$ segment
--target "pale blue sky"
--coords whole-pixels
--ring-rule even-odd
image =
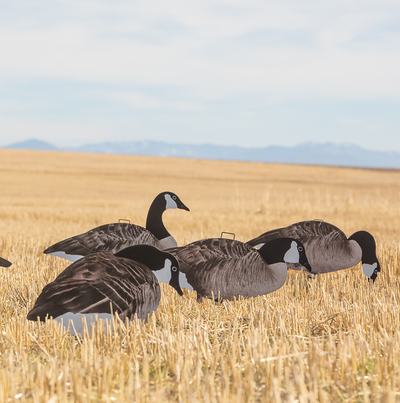
[[[400,151],[400,2],[396,0],[340,0],[333,2],[286,0],[273,1],[243,0],[215,1],[50,0],[0,1],[0,146],[29,138],[38,138],[62,146],[117,140],[130,141],[149,139],[175,142],[228,144],[245,146],[292,145],[307,141],[353,143],[371,149]]]

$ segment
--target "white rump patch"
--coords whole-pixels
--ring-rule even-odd
[[[185,273],[180,272],[179,275],[179,283],[181,288],[185,288],[189,290],[193,290],[193,287],[188,283],[187,278]]]
[[[176,209],[177,207],[177,203],[173,200],[169,194],[165,194],[166,205],[166,209]]]
[[[294,241],[292,241],[290,249],[288,250],[284,256],[284,262],[287,263],[299,263],[299,252],[297,248],[298,244]]]
[[[263,245],[264,247],[265,243],[261,243],[259,244],[258,244],[254,246],[253,247],[257,249],[260,249]]]
[[[100,320],[109,321],[112,331],[112,314],[106,313],[90,313],[86,314],[78,313],[74,314],[74,313],[69,312],[54,319],[59,323],[62,323],[65,328],[73,335],[79,334],[83,337],[83,318],[87,319],[86,320],[87,328],[89,332],[91,323],[95,324],[96,320]]]
[[[159,282],[163,282],[167,284],[169,284],[169,282],[171,279],[171,272],[172,262],[168,259],[166,259],[165,262],[164,266],[162,269],[154,271],[153,272]]]
[[[369,264],[362,264],[362,268],[364,273],[366,277],[370,278],[374,271],[377,267],[377,263],[375,263],[371,265]]]
[[[72,262],[74,262],[82,258],[84,256],[80,255],[73,255],[67,254],[64,252],[58,251],[60,252],[49,253],[49,255],[50,255],[62,258],[68,260]]]

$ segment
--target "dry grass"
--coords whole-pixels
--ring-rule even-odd
[[[400,402],[400,172],[246,163],[0,150],[0,256],[13,261],[13,267],[0,269],[0,402],[220,402]],[[180,244],[205,237],[218,236],[222,230],[235,232],[239,240],[246,240],[269,229],[308,219],[323,219],[340,227],[349,235],[360,229],[371,231],[376,237],[382,270],[375,284],[368,284],[359,267],[308,281],[302,273],[290,272],[285,287],[267,296],[215,305],[208,302],[197,304],[193,292],[186,292],[183,298],[164,284],[160,308],[147,324],[118,324],[119,331],[105,334],[94,329],[82,339],[75,339],[52,323],[40,324],[26,321],[25,316],[43,287],[68,265],[67,261],[43,255],[44,248],[61,239],[87,230],[97,225],[125,218],[144,226],[148,207],[155,195],[162,190],[174,190],[192,211],[168,211],[165,215],[166,226]]]

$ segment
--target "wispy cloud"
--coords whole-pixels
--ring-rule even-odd
[[[400,96],[400,82],[396,79],[400,66],[399,45],[400,29],[396,31],[394,27],[400,8],[394,1],[336,2],[322,6],[320,2],[264,2],[252,1],[225,2],[206,1],[202,2],[156,1],[144,3],[99,1],[59,2],[41,1],[31,3],[16,0],[3,15],[1,37],[8,39],[0,44],[3,62],[0,66],[0,72],[5,76],[48,77],[109,83],[128,82],[133,85],[178,85],[191,87],[199,95],[207,93],[220,98],[245,91],[267,91],[298,95],[308,89],[310,93],[333,96]],[[390,23],[393,29],[385,33],[385,25]],[[367,34],[372,30],[376,30],[375,38]]]
[[[137,92],[119,92],[121,93],[104,94],[103,97],[109,97],[115,100],[132,106],[136,108],[161,109],[172,109],[194,111],[199,111],[203,109],[201,105],[193,102],[187,101],[175,101],[171,99],[166,100],[165,97],[162,99],[156,96],[152,96]]]

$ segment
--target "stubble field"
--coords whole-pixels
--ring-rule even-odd
[[[400,402],[400,171],[388,171],[285,165],[26,151],[0,150],[0,255],[14,263],[10,268],[0,268],[0,402],[347,402]],[[375,283],[368,283],[359,266],[342,272],[324,275],[310,281],[304,273],[290,271],[285,286],[274,293],[253,299],[225,302],[219,306],[209,302],[197,303],[194,292],[186,291],[182,298],[169,286],[162,285],[163,296],[159,308],[147,324],[116,324],[118,331],[105,333],[94,330],[81,339],[70,336],[50,321],[45,324],[27,322],[26,316],[43,287],[69,265],[67,261],[41,254],[45,248],[62,239],[123,218],[144,226],[149,205],[157,194],[165,189],[175,192],[192,211],[168,210],[164,215],[164,223],[180,245],[199,239],[220,236],[221,231],[235,232],[237,240],[245,241],[270,229],[309,219],[322,219],[339,227],[349,236],[361,228],[371,232],[377,241],[377,253],[382,269]]]

